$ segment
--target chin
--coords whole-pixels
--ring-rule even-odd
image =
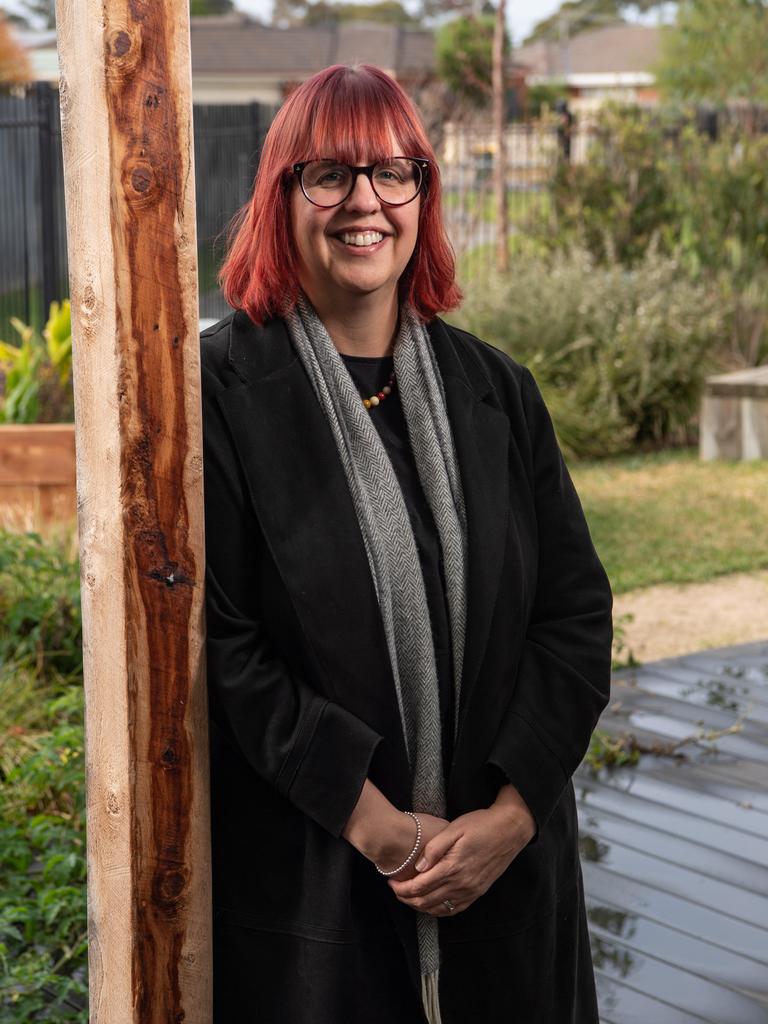
[[[371,294],[382,290],[386,290],[390,285],[389,280],[374,280],[356,279],[336,283],[339,290],[348,292],[355,295],[362,295]]]

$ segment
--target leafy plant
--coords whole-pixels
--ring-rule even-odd
[[[0,369],[4,377],[4,394],[0,409],[0,422],[12,423],[61,422],[73,420],[73,403],[71,387],[71,316],[69,299],[62,303],[52,302],[42,337],[16,317],[10,319],[21,340],[16,345],[0,340]]]
[[[639,761],[641,752],[632,734],[614,737],[607,731],[600,729],[596,729],[591,736],[588,750],[584,760],[593,772],[598,772],[602,767],[629,765],[636,765]]]
[[[36,534],[19,535],[0,530],[0,617],[5,627],[0,634],[0,1020],[5,1024],[66,1024],[87,1021],[87,951],[84,726],[78,566],[63,539],[45,541]]]
[[[82,638],[78,562],[69,553],[71,541],[65,538],[45,540],[37,533],[20,534],[0,530],[0,621],[4,622],[0,636],[0,666],[7,663],[30,666],[44,679],[54,672],[66,675],[81,670],[82,657],[81,650]]]
[[[585,247],[598,263],[617,261],[630,268],[654,248],[663,255],[677,257],[686,273],[695,278],[723,273],[740,289],[768,268],[768,137],[748,134],[735,125],[723,125],[715,141],[691,124],[691,113],[669,109],[652,113],[608,103],[599,113],[585,163],[558,162],[551,183],[551,203],[545,216],[533,214],[525,228],[551,251]]]
[[[30,736],[29,751],[6,776],[0,789],[0,1019],[4,1022],[60,1024],[87,1020],[87,924],[86,899],[85,798],[83,755],[82,687],[70,686],[63,694],[45,703],[46,716],[52,724],[47,731]],[[7,667],[0,669],[0,693],[4,694],[15,682]]]

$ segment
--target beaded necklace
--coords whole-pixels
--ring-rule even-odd
[[[375,393],[369,397],[362,399],[365,407],[369,410],[378,405],[392,392],[395,381],[395,371],[393,369],[386,383],[379,392]]]

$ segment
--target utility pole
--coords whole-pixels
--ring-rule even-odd
[[[497,6],[493,42],[492,84],[493,98],[493,116],[495,151],[494,174],[494,188],[496,223],[496,267],[501,272],[507,272],[509,268],[508,235],[508,221],[506,175],[507,165],[506,152],[505,93],[506,81],[504,51],[505,29],[505,0],[497,0]]]
[[[56,0],[72,325],[78,508],[85,681],[90,1024],[211,1024],[211,918],[207,711],[204,652],[204,536],[196,235],[189,20],[188,5],[162,0]]]

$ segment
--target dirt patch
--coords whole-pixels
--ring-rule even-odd
[[[754,572],[729,574],[704,583],[657,585],[628,592],[614,597],[614,621],[623,633],[624,650],[614,646],[614,656],[624,662],[629,650],[640,663],[711,648],[768,639],[768,569]],[[624,614],[632,614],[632,619],[622,624],[620,620]]]

